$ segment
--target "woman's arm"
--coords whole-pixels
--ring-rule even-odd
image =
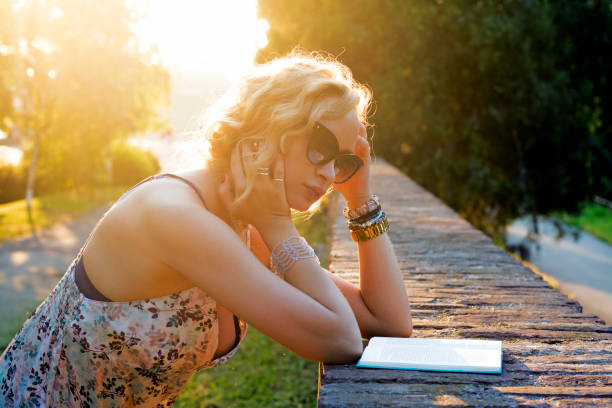
[[[363,337],[368,338],[375,336],[410,337],[412,333],[412,319],[410,306],[401,274],[389,239],[386,233],[369,241],[359,242],[360,287],[356,286],[329,272],[329,276],[346,298],[355,314]]]
[[[376,238],[359,244],[360,276],[360,286],[365,289],[367,294],[359,287],[330,272],[326,272],[328,276],[341,292],[348,302],[358,323],[362,337],[369,338],[377,335],[396,337],[410,337],[412,332],[412,320],[410,306],[405,292],[402,278],[388,236],[384,234]],[[255,256],[265,265],[269,265],[270,252],[255,228],[251,226],[251,234],[252,250]]]
[[[341,293],[331,282],[322,268],[312,259],[299,260],[288,271],[289,284],[270,272],[248,249],[233,230],[219,218],[204,209],[193,191],[177,183],[164,189],[164,194],[151,193],[140,204],[143,229],[146,239],[145,250],[173,269],[180,273],[220,303],[265,334],[307,359],[339,363],[352,361],[360,355],[362,348],[358,326],[350,307]],[[280,235],[295,233],[278,227],[274,232]]]
[[[360,273],[360,287],[353,285],[336,276],[330,274],[334,282],[339,288],[347,299],[356,315],[362,335],[367,338],[377,335],[388,336],[409,337],[412,332],[412,318],[409,302],[403,280],[392,245],[386,232],[371,240],[358,242],[358,246]],[[359,130],[360,134],[357,140],[354,151],[364,162],[364,166],[350,179],[345,183],[334,185],[335,189],[343,195],[347,202],[347,206],[352,209],[361,206],[372,194],[369,183],[370,151],[365,128],[362,124]]]

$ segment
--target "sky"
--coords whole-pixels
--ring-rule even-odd
[[[268,23],[256,16],[257,0],[134,0],[133,7],[142,7],[139,11],[148,16],[133,29],[145,46],[155,44],[158,48],[163,64],[168,68],[171,75],[171,108],[164,110],[160,113],[169,119],[169,126],[178,140],[199,128],[199,119],[209,105],[213,103],[246,71],[251,67],[258,48],[264,47],[267,43],[266,34]],[[0,161],[20,162],[21,157],[21,149],[4,147],[0,152]],[[6,136],[0,132],[0,139]]]
[[[219,75],[231,77],[237,77],[251,66],[257,49],[266,45],[266,32],[268,25],[266,21],[256,17],[256,0],[150,0],[148,9],[149,17],[136,27],[136,32],[144,42],[157,44],[163,61],[172,70],[191,75]]]
[[[267,44],[266,32],[268,27],[267,21],[256,17],[257,0],[149,0],[149,2],[136,2],[134,6],[147,5],[144,11],[149,16],[133,28],[145,45],[156,44],[163,62],[171,74],[171,109],[161,114],[170,118],[170,127],[176,136],[198,129],[198,121],[208,106],[217,101],[238,78],[252,67],[256,51]]]

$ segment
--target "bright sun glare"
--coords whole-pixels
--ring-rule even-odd
[[[136,27],[136,31],[144,42],[157,44],[164,63],[171,68],[187,73],[196,73],[234,77],[239,75],[251,66],[257,49],[265,46],[267,42],[266,35],[268,24],[265,20],[256,18],[256,0],[150,0],[148,10],[149,17]]]
[[[161,114],[170,119],[173,135],[169,144],[163,141],[139,139],[132,141],[153,152],[159,158],[163,171],[173,171],[201,164],[203,152],[198,150],[192,137],[202,113],[224,93],[230,85],[253,66],[256,52],[267,44],[266,32],[269,26],[266,20],[256,18],[257,0],[150,0],[146,2],[135,0],[135,7],[147,7],[144,11],[148,17],[133,28],[145,46],[156,44],[162,60],[169,69],[172,80],[171,109]]]

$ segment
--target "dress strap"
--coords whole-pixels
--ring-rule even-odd
[[[121,199],[134,189],[142,184],[151,180],[157,179],[165,177],[170,177],[181,181],[185,183],[191,187],[196,193],[200,199],[204,207],[208,209],[205,200],[201,191],[195,184],[188,180],[184,178],[174,174],[168,173],[161,173],[146,178],[136,184],[123,194],[120,199]]]
[[[165,177],[170,177],[181,181],[187,184],[193,189],[200,199],[204,207],[208,210],[205,200],[201,191],[195,184],[188,180],[182,177],[169,173],[162,173],[150,176],[142,180],[133,186],[128,190],[121,195],[117,202],[123,199],[129,193],[137,187],[151,180],[157,179]],[[87,238],[85,242],[81,248],[78,255],[80,256],[90,240],[94,230],[95,230],[105,217],[108,212],[114,207],[114,203],[102,216],[98,221]]]

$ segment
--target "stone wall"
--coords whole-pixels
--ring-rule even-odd
[[[503,340],[503,373],[499,375],[372,369],[361,369],[351,365],[320,365],[319,407],[378,406],[382,407],[447,405],[490,406],[612,406],[612,329],[596,316],[584,314],[580,304],[554,289],[550,285],[494,244],[488,237],[464,220],[442,202],[393,167],[379,159],[372,167],[372,183],[374,192],[381,197],[391,225],[390,236],[397,254],[413,314],[413,337],[443,337]],[[344,203],[339,196],[334,209],[333,235],[331,241],[330,270],[348,280],[358,284],[359,278],[356,244],[351,240],[341,213]]]

